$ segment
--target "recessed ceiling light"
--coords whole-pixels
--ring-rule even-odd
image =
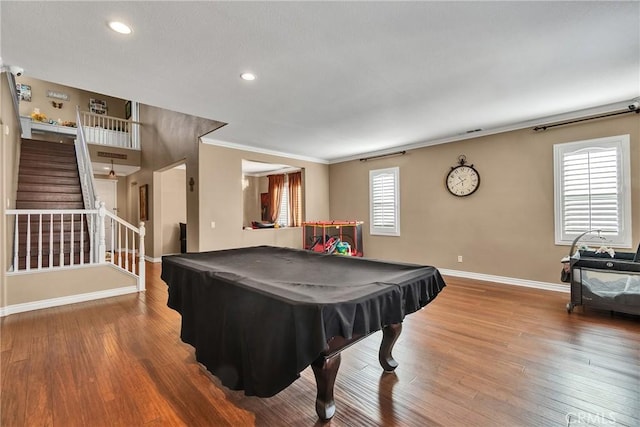
[[[121,22],[117,21],[112,21],[108,23],[109,26],[112,30],[121,34],[129,34],[133,31],[132,30],[129,26]]]
[[[256,77],[253,73],[245,72],[247,73],[243,73],[239,76],[244,80],[249,81],[252,81],[256,79]]]

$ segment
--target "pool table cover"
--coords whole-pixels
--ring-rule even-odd
[[[406,315],[418,310],[433,300],[446,284],[435,267],[325,254],[280,247],[260,246],[255,247],[167,256],[162,257],[162,278],[168,285],[168,306],[182,315],[181,339],[195,348],[196,359],[232,390],[244,390],[246,395],[269,397],[278,393],[298,378],[301,371],[305,369],[327,349],[330,338],[340,336],[348,339],[380,330],[384,326],[401,322]]]

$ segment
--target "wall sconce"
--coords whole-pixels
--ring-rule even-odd
[[[193,177],[190,177],[189,183],[190,191],[193,192],[194,190],[194,188],[195,182]]]

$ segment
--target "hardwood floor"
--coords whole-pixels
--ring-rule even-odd
[[[578,308],[572,315],[565,311],[568,294],[446,277],[448,287],[429,306],[407,317],[393,353],[400,365],[394,374],[383,374],[376,357],[382,334],[378,332],[343,352],[335,388],[337,413],[327,426],[640,426],[640,323],[637,317],[617,315]],[[320,426],[315,413],[315,380],[310,367],[291,386],[272,398],[261,399],[226,389],[195,362],[193,347],[180,342],[180,316],[166,306],[166,286],[160,279],[160,265],[147,263],[147,292],[3,317],[1,331],[0,426]]]

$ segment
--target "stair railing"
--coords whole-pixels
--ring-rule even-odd
[[[85,209],[92,209],[97,208],[95,204],[97,197],[95,188],[94,175],[92,165],[86,140],[81,119],[81,115],[79,110],[76,106],[77,126],[77,135],[75,143],[75,148],[82,191]]]
[[[80,114],[82,119],[78,118],[78,128],[82,127],[85,134],[86,140],[94,144],[105,145],[123,148],[139,150],[140,148],[137,138],[134,137],[134,130],[137,130],[140,123],[136,121],[83,111]]]
[[[9,221],[13,220],[15,229],[12,273],[19,273],[57,268],[109,263],[136,276],[138,292],[145,290],[145,225],[141,222],[139,227],[135,227],[106,210],[104,202],[100,202],[97,209],[18,209],[6,210],[6,216]],[[95,224],[97,231],[94,237],[96,244],[91,243],[92,238],[85,238],[88,224]],[[104,232],[107,224],[111,224],[109,236]],[[27,231],[21,234],[20,230]]]

